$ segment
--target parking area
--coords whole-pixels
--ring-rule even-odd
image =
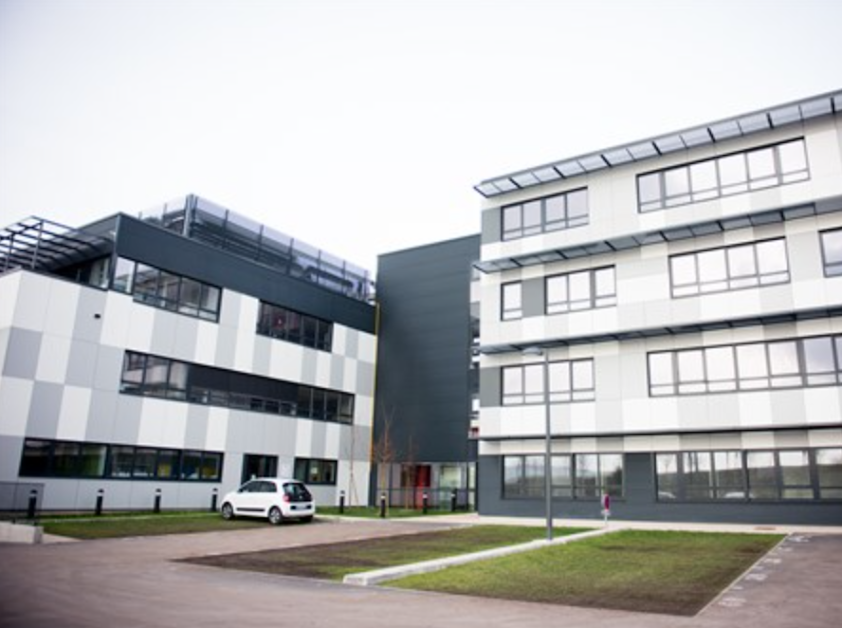
[[[126,626],[329,626],[364,627],[423,626],[494,626],[661,627],[820,627],[836,625],[842,614],[842,535],[793,534],[699,615],[688,618],[492,600],[375,588],[364,588],[293,578],[204,567],[172,561],[176,558],[335,542],[429,530],[449,525],[443,517],[434,521],[344,521],[163,537],[132,538],[30,546],[0,545],[0,627],[87,627]]]

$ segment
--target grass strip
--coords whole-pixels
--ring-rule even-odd
[[[346,506],[341,514],[339,508],[334,506],[318,506],[317,513],[327,515],[339,515],[351,517],[368,518],[380,518],[380,509],[377,507],[359,506],[350,507]],[[386,518],[406,518],[454,514],[448,509],[428,509],[426,516],[421,509],[397,508],[392,507],[386,510]]]
[[[460,566],[437,572],[404,578],[388,583],[393,587],[504,599],[690,616],[695,614],[784,537],[777,535],[733,534],[653,531],[622,531],[573,543]]]
[[[83,540],[137,536],[177,534],[254,528],[268,525],[265,520],[255,519],[238,519],[231,521],[224,521],[219,514],[211,513],[193,514],[165,514],[141,516],[104,516],[100,518],[74,518],[42,520],[45,533]]]
[[[269,551],[202,557],[185,561],[200,564],[234,569],[321,579],[338,580],[349,574],[406,564],[532,541],[543,537],[544,528],[494,525],[476,526],[347,542],[281,549]],[[585,531],[579,528],[556,529],[557,536]]]

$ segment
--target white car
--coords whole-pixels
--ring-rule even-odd
[[[240,488],[225,495],[222,500],[220,511],[223,518],[227,520],[236,516],[265,517],[275,526],[285,519],[297,519],[307,522],[311,521],[315,513],[315,505],[312,495],[304,484],[298,480],[278,478],[255,478],[243,484]]]

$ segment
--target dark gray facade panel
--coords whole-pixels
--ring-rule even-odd
[[[480,382],[479,386],[480,396],[480,407],[496,407],[500,406],[501,400],[501,373],[500,368],[496,367],[490,368],[480,368],[479,375]]]
[[[6,348],[5,363],[3,367],[3,375],[30,380],[35,379],[43,334],[34,331],[16,328],[11,328],[8,337],[8,343]]]
[[[625,454],[625,495],[623,499],[611,499],[611,517],[620,520],[663,521],[685,521],[766,525],[792,525],[801,524],[824,525],[842,525],[842,502],[800,502],[796,505],[791,502],[745,503],[707,502],[664,503],[656,501],[654,458],[651,453]],[[529,499],[502,499],[502,456],[480,456],[478,462],[479,512],[483,515],[541,517],[545,515],[543,498]],[[601,507],[598,500],[554,500],[553,505],[553,516],[557,518],[601,519]]]
[[[522,299],[523,317],[543,316],[545,313],[545,282],[543,278],[537,278],[523,281],[522,288]]]
[[[375,403],[375,440],[380,436],[385,421],[390,420],[393,445],[403,460],[418,462],[459,462],[469,460],[468,438],[470,405],[469,389],[470,351],[470,291],[471,263],[479,258],[479,235],[462,238],[383,255],[379,257],[377,294],[380,305],[380,326],[378,336],[378,367]]]
[[[501,216],[501,207],[484,210],[481,215],[482,227],[481,235],[482,239],[482,244],[490,244],[501,241],[502,237]]]
[[[117,255],[138,261],[222,287],[226,287],[265,301],[369,333],[374,333],[375,319],[373,306],[317,286],[309,282],[286,276],[268,267],[261,265],[122,214],[118,222]]]

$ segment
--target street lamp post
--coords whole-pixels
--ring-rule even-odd
[[[546,537],[548,542],[553,540],[552,493],[551,437],[551,420],[549,386],[549,352],[538,347],[529,347],[522,351],[523,355],[536,356],[543,356],[543,399],[545,418],[545,450],[544,479],[546,530]]]

